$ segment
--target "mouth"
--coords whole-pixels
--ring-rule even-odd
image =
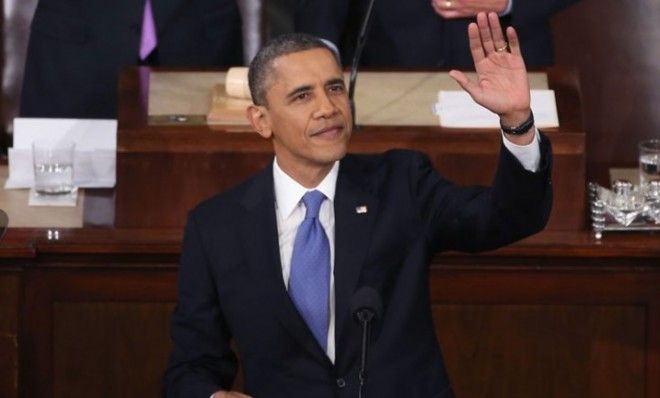
[[[316,131],[311,135],[313,137],[329,139],[335,138],[341,135],[343,131],[344,127],[342,124],[337,124],[335,125],[329,126]]]

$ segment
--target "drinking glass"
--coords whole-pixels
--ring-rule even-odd
[[[74,157],[75,143],[71,142],[33,142],[32,147],[35,188],[36,193],[42,195],[62,195],[71,193],[75,188],[73,184],[73,161]]]
[[[640,186],[644,189],[649,182],[656,179],[660,179],[660,139],[651,139],[639,143],[639,168]]]

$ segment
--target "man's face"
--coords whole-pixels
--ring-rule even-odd
[[[275,59],[272,63],[272,73],[268,80],[266,93],[267,105],[261,108],[264,113],[263,122],[258,130],[262,136],[273,139],[274,149],[280,166],[286,171],[293,174],[329,170],[333,163],[345,155],[352,128],[350,107],[341,69],[329,51],[319,48],[289,54]]]

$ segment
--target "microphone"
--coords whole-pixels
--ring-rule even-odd
[[[349,86],[349,96],[350,106],[352,113],[352,122],[354,130],[357,129],[356,120],[356,114],[354,98],[354,94],[360,58],[366,42],[366,38],[370,24],[373,8],[375,0],[370,0],[358,35],[355,52],[353,57],[350,77]]]
[[[351,302],[351,312],[354,318],[362,326],[362,338],[361,355],[359,373],[359,378],[360,384],[358,398],[366,398],[365,385],[368,377],[367,370],[367,357],[371,325],[372,322],[380,317],[382,313],[382,302],[380,296],[376,290],[372,287],[364,286],[359,289],[353,296]]]

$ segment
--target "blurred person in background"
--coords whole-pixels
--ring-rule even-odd
[[[578,0],[377,0],[374,6],[373,17],[361,61],[363,66],[395,67],[412,67],[473,68],[467,36],[465,32],[469,23],[474,21],[478,12],[497,12],[501,22],[504,27],[513,26],[519,34],[524,59],[528,68],[535,68],[552,65],[554,61],[550,25],[551,16]],[[295,31],[309,33],[331,41],[340,48],[343,63],[350,65],[358,30],[370,0],[297,0],[295,12]]]
[[[20,116],[29,117],[115,118],[117,113],[118,79],[121,67],[126,65],[209,66],[229,66],[242,64],[241,18],[235,0],[39,0],[32,22],[23,82]]]

